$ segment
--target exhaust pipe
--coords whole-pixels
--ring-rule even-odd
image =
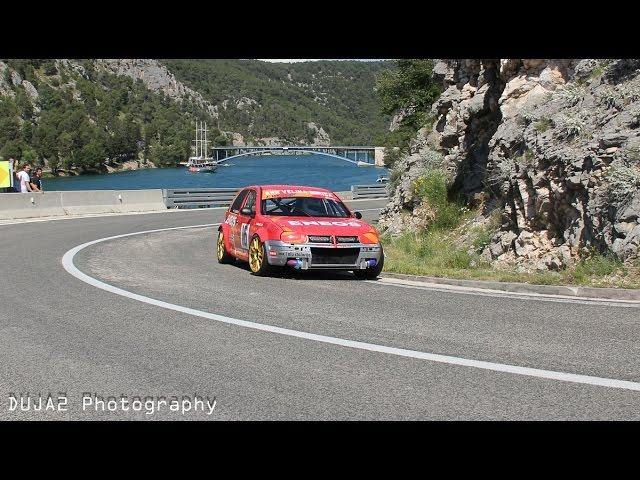
[[[377,260],[373,259],[368,259],[366,262],[368,268],[373,267],[377,264]]]
[[[286,265],[295,268],[296,270],[300,270],[302,266],[302,261],[299,259],[289,259],[288,261],[287,259]]]

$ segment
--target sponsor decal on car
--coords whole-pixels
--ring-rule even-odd
[[[225,223],[233,227],[234,226],[236,225],[237,221],[237,216],[232,214],[226,218],[224,223]]]
[[[306,226],[310,225],[325,226],[330,226],[353,227],[362,227],[361,223],[350,221],[305,221],[289,220],[288,223],[293,226]]]
[[[292,189],[266,189],[262,191],[262,200],[267,199],[274,198],[291,196],[296,197],[312,197],[331,198],[335,198],[334,193],[316,190]]]

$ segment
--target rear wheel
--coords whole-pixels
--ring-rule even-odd
[[[220,230],[218,235],[217,244],[217,259],[219,263],[224,264],[232,263],[234,261],[234,257],[227,252],[225,244],[224,235],[222,230]]]
[[[381,246],[380,256],[380,260],[375,266],[367,268],[363,270],[359,269],[353,271],[354,275],[359,279],[363,279],[369,280],[376,279],[380,274],[383,268],[384,264],[384,252]]]
[[[252,274],[259,276],[264,276],[268,275],[273,271],[267,260],[266,249],[264,244],[260,240],[258,236],[254,236],[249,246],[249,266]]]

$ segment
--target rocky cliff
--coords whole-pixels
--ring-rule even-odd
[[[149,90],[156,92],[160,92],[175,101],[181,103],[188,99],[207,111],[214,118],[218,118],[218,107],[213,105],[204,99],[201,94],[186,86],[175,77],[166,67],[156,60],[150,59],[98,59],[95,64],[99,67],[117,75],[124,75],[136,80],[141,80]]]
[[[482,255],[493,262],[519,265],[521,269],[559,269],[571,264],[582,254],[593,251],[612,252],[622,259],[637,257],[640,238],[640,60],[593,60],[487,59],[483,60],[439,60],[433,72],[444,91],[432,108],[433,125],[418,132],[407,153],[395,164],[391,176],[395,186],[390,203],[382,214],[381,224],[393,233],[428,226],[428,208],[414,194],[413,181],[430,168],[443,168],[449,173],[453,191],[462,193],[472,206],[480,206],[482,213],[475,221],[481,224],[487,222],[491,212],[497,212],[502,221]]]

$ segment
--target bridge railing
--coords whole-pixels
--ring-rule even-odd
[[[163,199],[167,208],[184,208],[224,206],[229,205],[238,192],[239,188],[184,188],[182,189],[163,189]]]
[[[351,188],[352,195],[352,199],[379,198],[384,198],[388,197],[388,190],[387,185],[380,183],[376,184],[360,185],[352,185]]]

